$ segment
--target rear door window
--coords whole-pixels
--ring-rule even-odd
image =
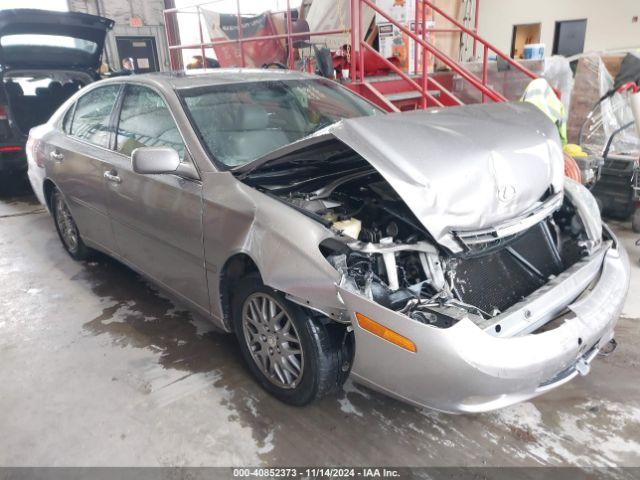
[[[141,147],[169,147],[174,149],[179,153],[180,157],[184,158],[185,147],[181,136],[173,118],[166,104],[160,95],[149,88],[135,85],[127,85],[118,124],[116,146],[117,151],[126,155],[130,155],[134,149]]]
[[[109,85],[94,89],[78,99],[73,117],[70,134],[76,137],[98,146],[108,148],[109,146],[110,132],[109,125],[111,113],[117,98],[120,85]]]

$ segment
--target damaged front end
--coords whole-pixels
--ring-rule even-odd
[[[622,307],[628,284],[628,264],[625,253],[608,230],[604,232],[595,200],[582,186],[562,178],[562,155],[552,125],[524,106],[503,105],[481,110],[475,107],[403,116],[402,131],[460,144],[446,153],[425,141],[407,145],[407,139],[390,140],[383,130],[391,127],[389,117],[346,121],[329,132],[282,154],[267,166],[246,170],[242,181],[318,220],[334,233],[319,244],[320,251],[339,274],[338,292],[354,331],[356,344],[352,375],[361,382],[408,402],[450,412],[473,412],[497,408],[529,398],[587,372],[590,359],[613,338],[613,328]],[[493,143],[486,132],[501,128],[517,138],[508,145],[493,133]],[[478,116],[484,116],[484,127],[475,132],[464,128],[477,128]],[[431,161],[422,149],[440,157]]]

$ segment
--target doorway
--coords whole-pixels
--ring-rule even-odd
[[[555,23],[555,29],[553,49],[553,54],[569,57],[583,52],[584,47],[587,23],[586,19],[561,21]]]
[[[524,58],[524,46],[530,44],[538,44],[541,40],[541,23],[533,23],[531,24],[526,24],[514,25],[512,34],[511,53],[511,58],[518,59]]]
[[[138,73],[154,72],[159,71],[159,65],[155,37],[129,37],[119,36],[115,38],[119,57],[121,62],[126,58],[133,58],[135,70]]]

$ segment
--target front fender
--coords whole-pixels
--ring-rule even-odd
[[[294,301],[325,312],[338,312],[343,308],[338,298],[335,285],[339,279],[339,274],[326,260],[318,248],[321,241],[332,236],[331,232],[319,223],[309,218],[283,203],[269,197],[237,180],[229,172],[213,172],[203,174],[203,220],[205,263],[208,276],[212,314],[219,319],[223,318],[220,294],[220,274],[223,266],[230,257],[240,252],[249,256],[257,266],[265,284],[286,294]]]

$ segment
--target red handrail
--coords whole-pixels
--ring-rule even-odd
[[[164,20],[169,52],[184,50],[200,49],[203,59],[203,68],[207,69],[207,65],[205,61],[205,48],[221,45],[238,44],[240,50],[241,66],[245,67],[245,56],[243,44],[268,40],[286,39],[288,50],[287,64],[292,70],[295,66],[294,62],[293,39],[298,38],[307,38],[313,36],[324,36],[351,33],[353,40],[355,32],[349,28],[318,31],[293,33],[290,0],[287,0],[287,10],[280,13],[285,13],[287,33],[247,37],[243,37],[242,17],[240,7],[240,0],[236,0],[238,37],[234,39],[205,42],[201,11],[201,5],[215,3],[216,2],[207,2],[182,8],[170,8],[163,11]],[[173,44],[174,39],[168,28],[170,14],[176,14],[180,13],[190,13],[198,15],[198,31],[200,38],[200,42],[196,44]],[[172,69],[176,69],[176,60],[170,55],[170,65]],[[356,0],[351,0],[350,11],[353,19],[353,9]],[[196,11],[186,11],[190,8]]]
[[[237,20],[238,37],[243,39],[243,26],[242,21],[240,4],[240,0],[236,0]],[[244,67],[245,65],[245,57],[244,48],[242,48],[242,42],[239,46],[240,48],[241,66]]]
[[[487,85],[488,77],[488,60],[489,52],[493,52],[516,69],[533,79],[538,78],[535,74],[497,49],[478,35],[478,0],[476,2],[472,28],[468,28],[434,4],[434,0],[416,0],[415,19],[415,26],[413,30],[397,21],[375,4],[375,0],[349,0],[350,28],[294,33],[290,0],[286,0],[285,22],[286,26],[286,33],[251,37],[244,37],[240,4],[241,0],[236,0],[238,38],[234,39],[205,41],[200,4],[182,9],[178,8],[164,9],[165,27],[169,47],[171,67],[176,69],[177,58],[173,52],[189,49],[199,49],[203,57],[203,67],[206,68],[205,49],[219,45],[237,44],[240,49],[240,65],[245,66],[244,44],[269,40],[284,39],[288,48],[287,64],[289,68],[294,68],[294,43],[297,38],[343,34],[350,34],[350,49],[346,48],[349,65],[349,79],[354,89],[363,88],[374,97],[387,106],[392,105],[387,98],[382,102],[383,95],[365,80],[365,51],[370,52],[377,58],[381,59],[385,66],[404,80],[410,88],[421,93],[420,105],[422,109],[432,105],[464,104],[454,94],[435,79],[428,71],[429,56],[432,55],[482,94],[482,102],[489,100],[496,102],[508,101],[503,95]],[[392,24],[415,43],[416,49],[414,61],[416,72],[422,67],[420,78],[408,74],[387,59],[364,40],[364,33],[368,27],[362,24],[364,6],[368,7]],[[473,53],[475,58],[478,43],[482,46],[482,69],[480,74],[475,74],[429,41],[428,33],[457,32],[471,36],[473,40]],[[177,40],[168,27],[169,14],[194,13],[198,15],[198,32],[200,36],[200,44],[172,44]],[[453,25],[449,28],[426,28],[428,8],[432,9],[431,15],[438,14]],[[439,99],[429,93],[429,87],[438,89],[440,94]],[[195,7],[195,12],[186,10]],[[420,50],[423,55],[420,62]],[[396,110],[395,106],[388,109]]]
[[[237,43],[249,43],[272,39],[282,39],[288,36],[293,38],[313,36],[321,36],[346,33],[344,30],[326,30],[328,31],[309,32],[293,33],[289,35],[288,33],[262,36],[246,37],[247,38],[224,40],[214,41],[194,44],[178,45],[170,45],[167,47],[171,50],[196,49],[200,48],[201,46],[206,47],[212,47],[216,45],[225,45]]]
[[[387,107],[390,111],[395,112],[400,112],[401,110],[397,107],[376,88],[372,84],[368,83],[362,83],[361,86],[370,92],[381,105],[382,106]]]
[[[351,48],[349,54],[349,67],[350,65],[349,77],[351,82],[355,82],[356,78],[355,48],[354,47],[356,44],[356,22],[354,16],[356,14],[355,1],[357,0],[350,0],[349,5],[350,18],[351,22],[350,37],[350,42]],[[358,39],[360,37],[358,31]]]
[[[371,52],[382,60],[384,64],[392,70],[412,86],[413,88],[422,93],[424,98],[430,100],[438,106],[443,107],[444,105],[438,100],[430,94],[429,95],[428,90],[424,89],[400,69],[371,46],[362,40],[360,46],[363,47],[367,50]]]
[[[293,29],[292,28],[292,20],[290,4],[290,0],[287,0],[287,14],[286,12],[287,31],[288,35],[287,36],[288,56],[289,68],[294,70],[295,64],[293,46],[293,42],[291,34]]]
[[[488,88],[473,74],[459,65],[447,55],[435,47],[429,44],[418,37],[405,26],[391,18],[383,11],[369,0],[359,0],[360,5],[365,4],[383,17],[390,23],[394,25],[401,31],[416,42],[416,44],[421,46],[454,71],[493,101],[498,102],[504,102],[508,100],[499,93]],[[361,64],[363,61],[363,52],[361,49]]]
[[[501,57],[511,65],[519,70],[531,78],[535,80],[538,76],[523,66],[506,55],[490,43],[482,38],[475,32],[469,29],[438,7],[430,0],[417,0],[422,2],[453,24],[463,32],[469,35],[474,39],[474,43],[478,42],[482,44],[497,55]],[[478,12],[477,5],[476,6],[476,17]]]

